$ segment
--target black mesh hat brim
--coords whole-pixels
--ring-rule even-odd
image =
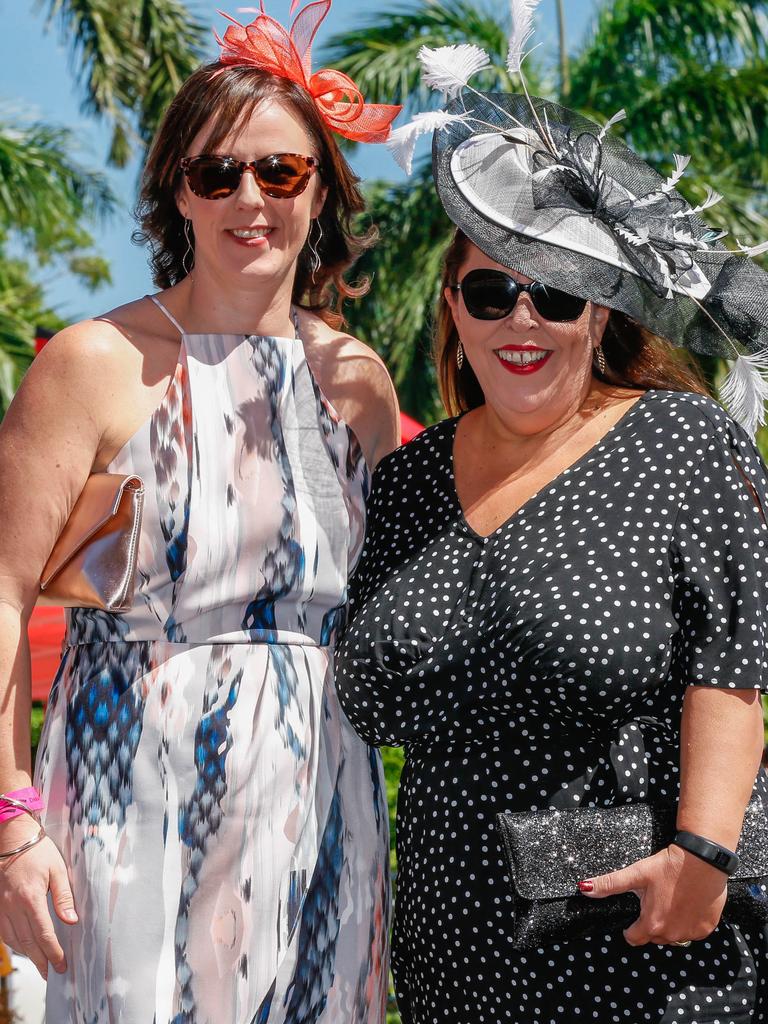
[[[435,132],[433,147],[433,173],[438,194],[449,218],[478,248],[495,261],[539,281],[626,314],[667,340],[699,353],[733,358],[741,348],[750,353],[768,346],[768,275],[747,256],[733,254],[717,241],[695,254],[697,267],[709,283],[707,294],[697,301],[679,292],[668,298],[631,269],[610,263],[612,242],[607,240],[605,260],[536,237],[536,211],[530,203],[530,226],[525,233],[503,226],[506,206],[515,208],[515,224],[521,220],[519,197],[504,196],[504,173],[488,175],[482,199],[483,212],[470,202],[454,178],[450,165],[454,152],[468,139],[489,133],[484,125],[456,121]],[[626,145],[609,134],[602,141],[602,169],[606,176],[637,198],[656,191],[665,180]],[[501,94],[466,95],[455,100],[445,109],[452,114],[468,112],[471,118],[500,127],[515,136],[509,115],[530,130],[539,128],[525,96]],[[600,126],[572,111],[536,97],[531,99],[539,121],[559,132],[600,134]],[[711,230],[697,215],[685,214],[683,225],[699,239]],[[499,211],[496,219],[488,215],[488,210]],[[681,205],[686,202],[676,193],[672,194]]]

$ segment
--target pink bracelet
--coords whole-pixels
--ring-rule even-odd
[[[39,792],[33,787],[25,787],[25,788],[3,794],[0,794],[0,823],[10,820],[24,813],[33,813],[43,810],[45,805]],[[18,806],[21,803],[23,807]]]

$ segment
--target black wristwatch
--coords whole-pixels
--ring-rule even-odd
[[[677,831],[673,843],[723,872],[728,876],[732,875],[739,869],[739,859],[737,854],[722,846],[699,835],[685,831]]]

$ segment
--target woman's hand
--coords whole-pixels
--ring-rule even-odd
[[[621,870],[580,883],[581,891],[590,898],[601,898],[631,891],[637,895],[641,904],[641,916],[623,933],[627,942],[635,947],[649,943],[671,944],[706,938],[718,925],[726,899],[727,875],[675,845],[670,845],[656,854]]]
[[[65,955],[55,933],[47,902],[47,894],[50,890],[56,914],[65,924],[74,924],[78,921],[65,864],[55,845],[47,836],[37,845],[11,858],[0,861],[0,936],[6,944],[32,961],[43,978],[47,979],[49,961],[57,973],[64,973],[67,968]],[[19,846],[33,838],[39,831],[39,826],[26,815],[0,825],[0,852]]]

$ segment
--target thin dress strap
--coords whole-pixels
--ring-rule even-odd
[[[300,333],[298,313],[296,307],[292,305],[291,310],[291,317],[295,332],[295,336],[297,340],[300,340]]]
[[[173,315],[154,294],[150,294],[148,297],[177,329],[181,335],[185,334],[184,328],[181,325]]]

